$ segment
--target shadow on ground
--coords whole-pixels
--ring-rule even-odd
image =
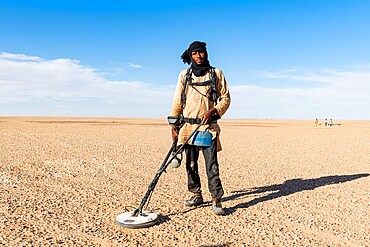
[[[295,193],[307,190],[312,190],[319,187],[346,182],[369,176],[370,174],[364,173],[365,174],[341,175],[336,175],[310,179],[302,179],[300,178],[287,180],[281,184],[278,184],[269,186],[257,187],[250,189],[244,190],[232,191],[233,195],[223,198],[223,201],[227,201],[234,200],[238,198],[247,196],[249,195],[254,196],[257,194],[268,194],[254,199],[250,201],[240,203],[232,207],[226,209],[226,213],[227,215],[231,214],[240,208],[247,208],[256,204],[281,197],[287,196]]]

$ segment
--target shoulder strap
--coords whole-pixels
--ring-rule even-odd
[[[212,67],[210,73],[211,73],[210,77],[211,76],[212,83],[211,84],[211,93],[210,91],[211,100],[215,102],[215,106],[218,102],[219,94],[217,91],[217,88],[218,78],[216,74],[215,69],[216,68]]]
[[[184,109],[186,102],[186,95],[188,84],[191,83],[192,80],[191,75],[192,73],[191,68],[188,68],[185,76],[184,86],[181,96],[181,102],[182,100],[181,108]]]

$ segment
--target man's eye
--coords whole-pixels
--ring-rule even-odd
[[[192,55],[204,55],[204,52],[200,51],[201,52],[193,52]]]

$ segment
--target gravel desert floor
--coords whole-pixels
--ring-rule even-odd
[[[227,215],[217,216],[212,213],[204,166],[203,156],[200,155],[200,175],[202,179],[205,205],[188,209],[183,202],[188,196],[184,163],[177,169],[170,168],[161,176],[147,207],[160,216],[157,224],[148,228],[128,229],[115,224],[115,216],[137,207],[172,144],[170,137],[170,126],[162,119],[59,118],[0,117],[0,245],[11,246],[370,246],[370,121],[336,121],[341,125],[327,126],[315,126],[314,121],[240,120],[220,120],[223,151],[219,152],[220,173],[225,192],[222,203]]]

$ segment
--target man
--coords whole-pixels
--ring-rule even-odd
[[[186,168],[188,180],[188,190],[192,193],[192,197],[184,203],[187,206],[197,206],[203,203],[200,178],[198,171],[198,160],[200,148],[202,150],[206,165],[206,172],[208,180],[208,187],[212,197],[212,209],[215,214],[219,215],[223,215],[224,211],[221,204],[221,199],[224,193],[219,174],[219,166],[217,158],[217,152],[221,151],[220,134],[220,128],[216,120],[222,116],[230,106],[230,96],[228,87],[224,75],[220,69],[212,67],[209,62],[206,43],[198,41],[194,41],[184,52],[181,57],[184,63],[190,64],[190,67],[181,71],[179,75],[172,106],[172,116],[178,116],[182,115],[185,122],[178,134],[175,128],[172,128],[172,138],[178,137],[178,145],[183,144],[198,125],[200,120],[202,126],[198,130],[207,131],[212,134],[211,146],[199,146],[187,144],[185,146]]]

